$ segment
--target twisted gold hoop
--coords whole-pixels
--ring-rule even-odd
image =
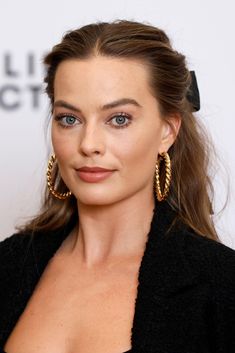
[[[61,200],[64,200],[72,195],[71,191],[65,192],[66,193],[61,193],[57,192],[54,188],[55,187],[55,183],[52,180],[52,173],[53,165],[56,159],[55,155],[52,155],[49,160],[47,170],[47,174],[46,172],[47,178],[47,183],[49,190],[53,196]]]
[[[169,192],[171,177],[171,163],[169,155],[167,152],[164,152],[160,154],[160,158],[158,160],[156,164],[156,178],[155,176],[156,181],[155,190],[158,201],[163,201],[167,196]],[[161,190],[160,181],[159,171],[160,165],[162,159],[164,159],[165,163],[165,182],[164,189],[163,193]]]

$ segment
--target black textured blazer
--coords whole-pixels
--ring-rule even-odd
[[[168,234],[166,231],[176,215],[165,201],[155,205],[152,221],[139,271],[137,294],[131,335],[132,353],[235,353],[235,251],[222,244],[196,234],[190,229],[183,225],[173,228]],[[47,233],[37,233],[33,237],[28,234],[15,234],[0,242],[0,352],[7,339],[24,309],[45,267],[50,259],[66,237],[70,229],[65,229]]]

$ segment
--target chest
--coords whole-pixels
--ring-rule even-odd
[[[88,353],[92,352],[101,353],[123,353],[131,348],[131,332],[135,308],[135,301],[137,294],[138,261],[125,266],[125,270],[119,266],[100,272],[85,272],[69,263],[54,260],[48,264],[22,314],[7,341],[4,348],[7,353],[75,353]]]

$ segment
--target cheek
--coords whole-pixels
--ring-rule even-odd
[[[73,140],[70,135],[59,131],[58,130],[58,129],[52,125],[51,138],[54,151],[58,161],[63,160],[68,160],[68,157],[72,155],[72,151],[74,151],[74,145]]]
[[[137,134],[128,137],[128,139],[124,139],[121,143],[117,145],[117,153],[119,154],[120,158],[125,164],[125,168],[123,170],[127,170],[140,174],[144,174],[146,170],[147,175],[155,168],[160,142],[160,132],[152,129],[143,129]]]

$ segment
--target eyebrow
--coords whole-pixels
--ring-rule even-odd
[[[109,103],[108,103],[104,105],[100,108],[102,111],[117,107],[123,105],[128,105],[130,104],[135,106],[139,108],[142,108],[142,106],[135,100],[131,98],[122,98]],[[53,105],[53,107],[63,107],[81,113],[81,110],[77,107],[76,107],[69,103],[64,101],[65,100],[57,100]]]

